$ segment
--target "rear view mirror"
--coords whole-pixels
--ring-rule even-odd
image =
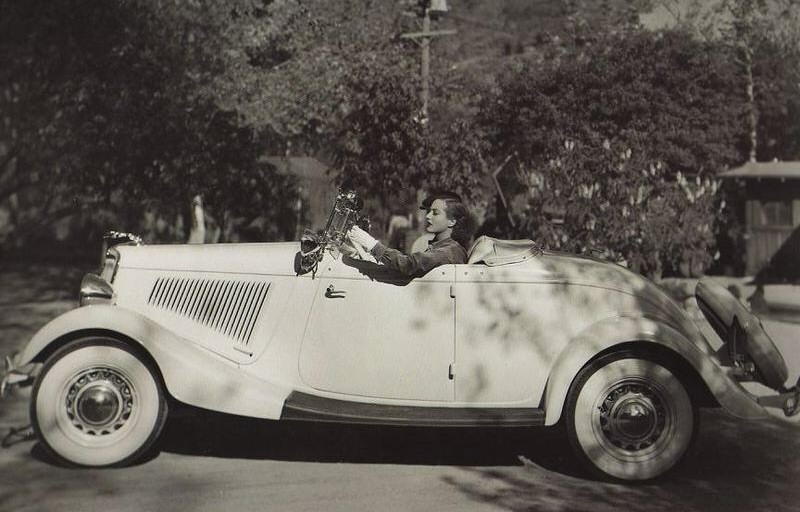
[[[306,256],[315,253],[320,250],[320,246],[321,244],[319,236],[309,230],[305,230],[305,231],[301,237],[300,244],[301,242],[301,255]]]
[[[294,267],[297,275],[301,275],[310,272],[315,272],[317,265],[321,258],[322,245],[319,236],[309,230],[305,230],[300,241],[300,252],[296,254]]]

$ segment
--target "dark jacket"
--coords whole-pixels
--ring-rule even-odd
[[[443,240],[430,242],[429,247],[424,251],[406,255],[395,249],[389,248],[380,243],[376,244],[371,252],[379,262],[407,276],[421,276],[437,266],[448,264],[461,264],[466,263],[467,259],[466,249],[457,242],[451,238]]]

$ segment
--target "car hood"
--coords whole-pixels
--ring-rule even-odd
[[[295,258],[300,250],[300,242],[287,242],[283,243],[259,243],[168,245],[120,246],[116,247],[120,254],[119,269],[137,269],[183,271],[282,275],[295,275]]]

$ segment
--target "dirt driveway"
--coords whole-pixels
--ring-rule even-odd
[[[703,411],[696,450],[671,477],[659,483],[640,486],[615,485],[591,480],[574,465],[561,431],[549,429],[439,429],[285,424],[220,415],[186,407],[174,410],[154,456],[133,467],[113,470],[77,470],[58,467],[45,457],[36,442],[19,443],[0,452],[0,511],[55,511],[226,510],[343,510],[448,510],[625,511],[793,511],[798,509],[800,472],[800,428],[772,421],[741,423],[718,411]],[[41,269],[0,273],[0,353],[19,347],[48,319],[72,307],[81,272],[68,269]],[[767,321],[767,327],[786,355],[795,379],[800,370],[800,325]],[[0,403],[0,433],[27,420],[27,391]]]

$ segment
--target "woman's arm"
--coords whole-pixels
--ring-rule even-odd
[[[408,276],[421,275],[438,266],[445,264],[454,263],[453,257],[448,250],[437,249],[414,253],[407,255],[398,250],[388,247],[378,242],[373,248],[371,252],[379,262],[398,271],[404,275]]]
[[[348,234],[349,239],[357,245],[365,248],[374,256],[378,262],[397,271],[406,276],[413,276],[422,275],[440,265],[454,263],[464,263],[466,258],[464,249],[455,242],[439,247],[431,247],[427,250],[406,255],[398,250],[390,248],[380,243],[366,232],[357,227],[353,227]]]

